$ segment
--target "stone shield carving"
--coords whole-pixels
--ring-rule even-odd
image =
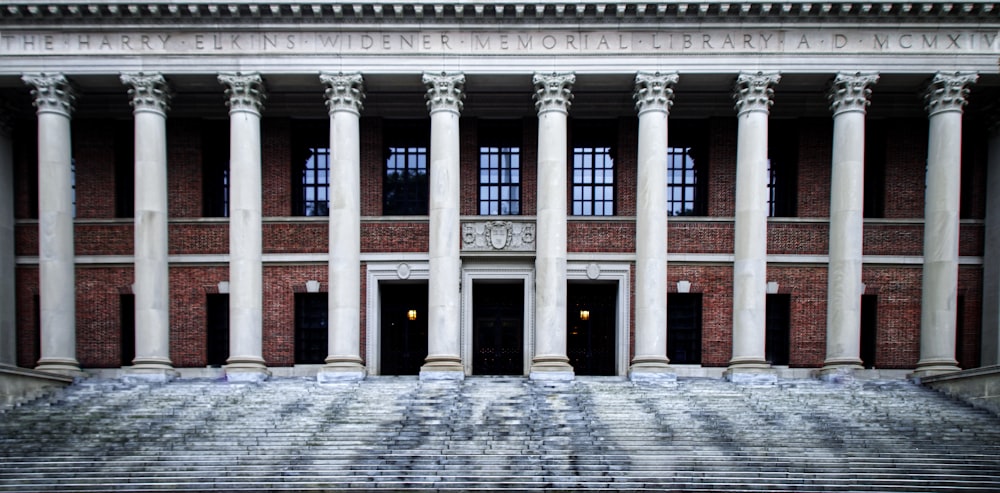
[[[462,230],[463,250],[468,251],[535,251],[535,225],[532,223],[516,221],[474,221],[463,223]]]

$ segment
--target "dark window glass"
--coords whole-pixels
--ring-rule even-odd
[[[328,331],[327,327],[328,313],[328,293],[297,293],[295,297],[295,364],[319,364],[324,362],[328,354]]]
[[[207,366],[224,366],[229,356],[229,294],[213,294],[206,295],[206,304]]]
[[[383,139],[385,144],[385,170],[383,186],[383,215],[428,215],[429,177],[429,134],[426,121],[417,123],[403,122],[387,122],[384,127]]]
[[[229,128],[226,121],[210,121],[202,122],[202,155],[203,217],[229,217]]]
[[[134,131],[133,124],[130,120],[116,123],[114,139],[115,149],[115,216],[121,218],[134,217]]]
[[[302,216],[329,216],[329,186],[330,158],[328,122],[324,121],[305,121],[293,123],[293,151],[292,182],[294,194],[293,215]]]
[[[766,299],[765,354],[766,361],[773,365],[789,365],[790,317],[790,294],[767,294]]]
[[[479,181],[479,215],[521,215],[520,198],[521,170],[520,166],[521,152],[520,126],[514,124],[483,122],[479,128]]]
[[[611,216],[615,214],[615,184],[614,151],[617,138],[616,132],[617,126],[613,120],[604,122],[578,122],[574,125],[573,134],[572,163],[572,215],[581,216]]]
[[[707,131],[706,127],[698,121],[671,125],[678,129],[670,131],[667,164],[667,208],[669,216],[702,216],[707,214],[707,172],[705,155],[706,151],[705,138]]]
[[[133,294],[122,294],[120,297],[120,338],[121,366],[132,366],[135,358],[135,298]]]
[[[866,127],[864,181],[864,218],[884,218],[885,187],[886,143],[885,122],[870,122]]]
[[[770,217],[796,217],[798,150],[798,132],[791,122],[784,122],[773,125],[770,134],[770,138],[767,180],[768,212]]]
[[[701,293],[670,293],[668,297],[667,309],[668,315],[668,330],[667,355],[671,363],[680,364],[701,364],[702,298]]]

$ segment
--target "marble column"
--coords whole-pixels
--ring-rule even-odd
[[[637,161],[637,179],[638,185],[636,222],[635,353],[630,370],[630,379],[635,380],[676,381],[676,376],[668,366],[667,345],[667,216],[666,176],[668,143],[668,117],[673,97],[673,86],[679,80],[676,73],[666,74],[641,72],[636,75],[634,96],[639,119]]]
[[[362,77],[360,73],[344,74],[320,74],[320,81],[328,86],[325,93],[330,121],[329,266],[328,356],[317,377],[319,382],[362,379],[367,374],[360,355],[360,311],[361,307],[360,286],[360,139],[359,118],[365,96]]]
[[[534,97],[538,118],[536,251],[535,272],[535,344],[530,373],[531,379],[571,380],[574,376],[567,354],[567,121],[575,75],[571,73],[536,74],[532,77],[535,88]]]
[[[735,232],[733,298],[733,350],[726,378],[735,382],[758,381],[762,380],[773,381],[774,374],[765,358],[766,268],[767,233],[768,129],[769,108],[773,103],[773,87],[781,79],[777,73],[744,73],[738,75],[734,97],[738,114],[737,166],[735,206]]]
[[[829,97],[834,119],[831,183],[830,222],[827,309],[826,359],[820,376],[834,380],[849,378],[852,371],[863,369],[860,353],[860,331],[862,284],[865,130],[866,109],[870,103],[871,85],[877,82],[878,74],[842,73],[836,75]]]
[[[967,86],[977,81],[978,75],[966,73],[941,73],[936,74],[924,96],[929,117],[928,148],[925,196],[924,249],[920,338],[920,356],[914,376],[918,378],[959,370],[955,356],[956,319],[957,313],[959,221],[961,175],[962,115],[969,91]]]
[[[14,173],[12,136],[13,124],[13,114],[10,107],[0,99],[0,365],[17,365],[16,338],[16,297],[15,268],[14,220]]]
[[[461,276],[459,207],[460,203],[460,147],[459,118],[463,105],[465,76],[460,73],[425,74],[422,79],[427,88],[427,106],[431,119],[429,223],[428,342],[428,356],[420,371],[420,379],[464,379],[464,369],[461,358],[460,280]]]
[[[121,82],[128,86],[134,115],[135,162],[134,233],[135,358],[128,376],[164,381],[177,377],[170,359],[170,310],[168,253],[167,160],[166,112],[169,108],[170,90],[162,74],[121,74]]]
[[[981,354],[981,366],[988,366],[1000,364],[1000,102],[994,110],[992,125],[989,130],[985,231],[983,266],[983,312]]]
[[[262,354],[262,173],[260,125],[263,103],[266,98],[262,77],[255,73],[219,74],[218,80],[226,87],[227,104],[230,110],[230,218],[229,223],[230,353],[225,370],[228,381],[261,381],[270,376]]]
[[[38,127],[39,239],[39,286],[41,341],[41,356],[37,369],[77,376],[82,375],[76,356],[74,234],[74,220],[71,130],[70,120],[75,101],[75,92],[63,74],[32,74],[23,76],[22,80],[31,87],[37,112]]]

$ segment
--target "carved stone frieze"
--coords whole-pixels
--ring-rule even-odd
[[[949,111],[955,111],[962,112],[964,107],[968,103],[967,99],[970,91],[967,86],[975,83],[978,79],[978,74],[972,73],[950,73],[938,72],[924,93],[927,113],[932,116],[937,113]]]
[[[73,113],[76,97],[76,92],[66,77],[62,74],[51,74],[42,73],[38,74],[27,74],[22,77],[22,81],[32,87],[31,93],[34,99],[33,103],[39,113],[48,112],[60,113],[68,117]]]
[[[427,88],[426,94],[428,111],[432,113],[439,111],[450,111],[459,114],[463,108],[465,75],[461,73],[443,73],[439,74],[424,73],[422,79]]]
[[[131,99],[130,103],[135,111],[152,111],[165,114],[169,107],[170,100],[172,96],[170,88],[162,74],[124,73],[119,77],[123,84],[129,86],[128,93]]]
[[[467,251],[509,251],[522,252],[535,250],[535,224],[528,222],[496,220],[492,221],[476,221],[462,222],[462,250]]]
[[[834,115],[849,111],[856,111],[865,112],[870,103],[870,98],[872,91],[870,87],[878,81],[880,75],[872,73],[844,73],[838,73],[828,95],[831,104],[830,108]]]
[[[573,98],[572,89],[575,79],[575,73],[558,73],[546,74],[536,73],[533,77],[533,82],[535,89],[534,97],[536,110],[539,114],[549,111],[556,111],[568,113]]]
[[[244,111],[260,114],[263,108],[263,104],[266,99],[266,94],[262,78],[259,73],[236,73],[232,74],[219,74],[218,81],[225,86],[226,103],[231,112]]]
[[[679,81],[678,73],[663,74],[659,73],[640,72],[636,75],[634,96],[636,109],[639,114],[649,111],[658,111],[668,113],[673,103],[674,92],[672,87]]]
[[[328,86],[325,92],[326,104],[330,114],[339,111],[348,111],[360,115],[366,95],[364,91],[363,78],[360,73],[351,73],[347,74],[341,73],[336,74],[320,73],[320,81]]]
[[[773,103],[773,86],[779,82],[781,76],[775,72],[770,73],[760,72],[752,73],[744,72],[739,74],[736,83],[736,89],[733,97],[736,102],[735,108],[739,114],[755,111],[762,112],[769,112],[769,108]]]

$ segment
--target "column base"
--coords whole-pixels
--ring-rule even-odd
[[[259,383],[268,379],[271,374],[267,368],[263,359],[250,357],[240,357],[236,358],[229,358],[224,369],[227,382],[244,383]]]
[[[824,367],[817,372],[817,376],[820,380],[832,383],[852,383],[855,379],[855,372],[864,369],[859,359],[846,358],[837,360],[829,359],[824,363]]]
[[[665,357],[653,357],[645,356],[635,358],[629,370],[629,378],[632,382],[660,384],[663,385],[675,385],[677,377],[675,372],[669,365],[669,360]]]
[[[766,361],[760,360],[743,360],[739,361],[733,360],[722,376],[728,381],[736,384],[759,385],[773,385],[777,383],[777,372]]]
[[[950,359],[942,360],[922,360],[918,362],[917,367],[914,372],[907,377],[919,383],[920,379],[932,376],[957,372],[962,370],[957,365],[957,361]]]
[[[463,365],[460,357],[456,356],[442,355],[429,355],[420,370],[419,376],[419,380],[464,380],[465,374]]]
[[[317,374],[317,380],[319,384],[346,382],[362,380],[366,377],[366,369],[359,358],[351,357],[331,357],[326,358],[326,364],[321,368]]]
[[[43,358],[39,360],[35,370],[78,378],[84,378],[88,376],[81,368],[77,360],[73,358]]]
[[[571,381],[576,377],[573,368],[569,363],[569,359],[565,356],[553,355],[534,356],[531,366],[529,376],[530,380]]]
[[[179,377],[180,374],[174,369],[169,359],[154,359],[148,358],[142,360],[136,359],[133,366],[126,369],[125,374],[122,379],[127,382],[167,383]]]

